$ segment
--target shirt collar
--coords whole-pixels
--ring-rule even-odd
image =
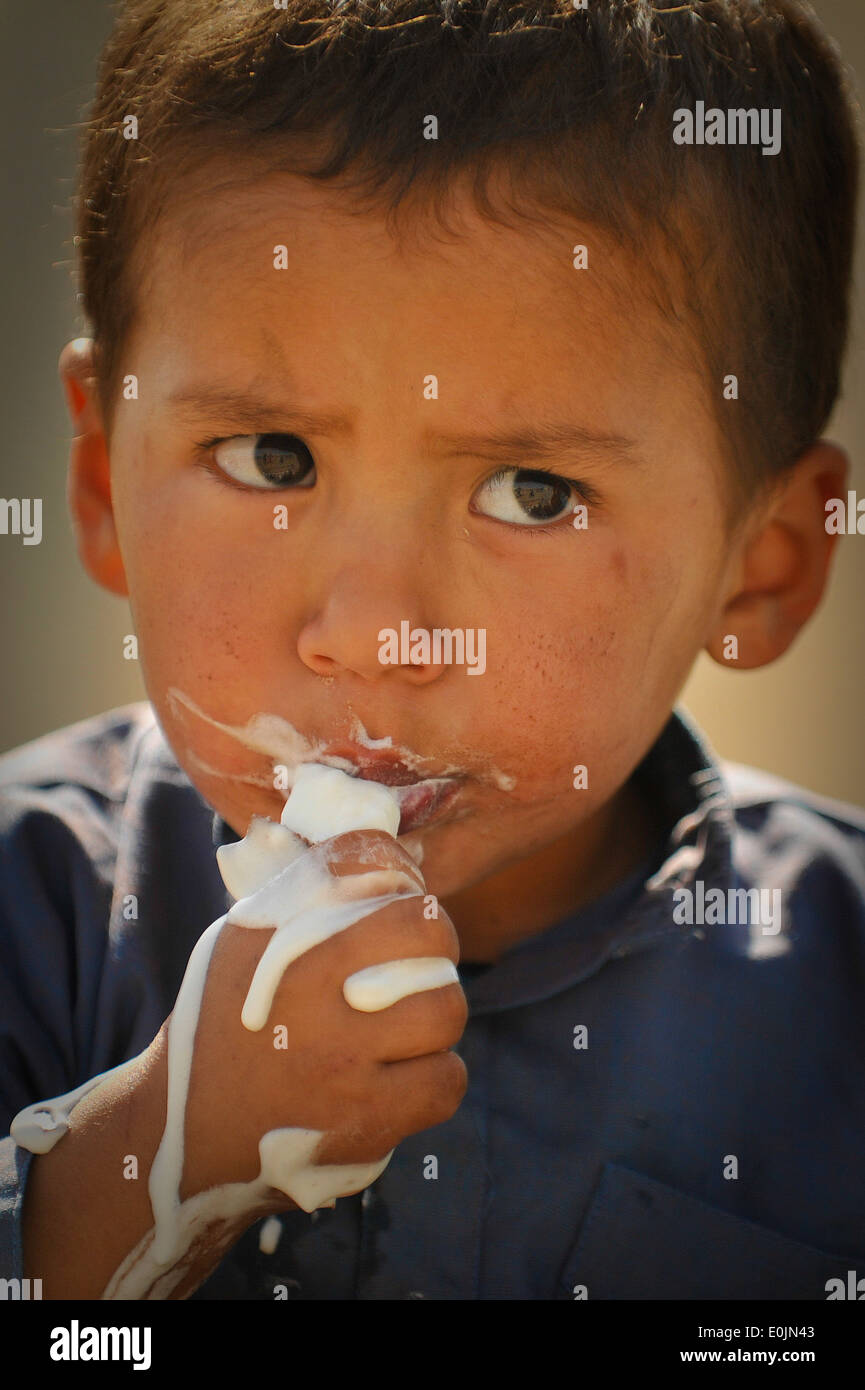
[[[661,855],[583,909],[510,949],[484,973],[463,982],[472,1015],[541,1002],[596,974],[610,958],[620,958],[672,938],[683,938],[703,929],[674,923],[674,893],[700,876],[707,886],[726,888],[733,883],[732,853],[734,814],[718,761],[701,733],[682,709],[677,708],[632,777],[638,779],[647,801],[656,811],[659,831],[665,838]]]

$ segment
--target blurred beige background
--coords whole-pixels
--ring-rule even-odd
[[[92,90],[98,49],[110,26],[112,12],[105,0],[44,0],[31,6],[4,0],[0,4],[0,143],[7,184],[2,237],[5,334],[2,343],[2,380],[6,383],[4,435],[0,476],[3,497],[43,497],[43,540],[40,546],[24,546],[16,537],[0,536],[0,581],[3,587],[2,648],[5,657],[0,710],[0,751],[87,715],[144,696],[136,663],[123,660],[123,636],[132,630],[128,608],[92,585],[78,565],[65,507],[64,480],[69,430],[55,365],[62,343],[82,332],[70,272],[72,227],[67,203],[74,186],[76,142],[71,126],[80,119]],[[760,766],[825,794],[865,805],[865,621],[865,537],[842,538],[830,591],[820,611],[792,650],[771,668],[755,672],[723,670],[701,656],[684,693],[685,702],[722,756]],[[849,486],[865,496],[865,350],[863,346],[862,233],[853,338],[847,362],[844,392],[828,433],[850,451],[854,466]],[[814,6],[854,73],[861,100],[865,60],[864,0],[815,0]]]

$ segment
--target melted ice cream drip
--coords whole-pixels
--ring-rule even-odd
[[[272,1255],[278,1246],[282,1233],[282,1223],[278,1217],[272,1215],[262,1225],[259,1235],[259,1248],[262,1253]]]
[[[253,823],[247,839],[218,852],[218,865],[230,864],[228,879],[248,890],[221,919],[206,930],[192,953],[169,1027],[169,1088],[165,1131],[151,1170],[149,1187],[156,1226],[149,1257],[158,1265],[175,1265],[187,1246],[188,1232],[178,1219],[184,1148],[183,1129],[194,1039],[210,956],[225,921],[254,930],[276,928],[253,974],[241,1015],[242,1025],[255,1032],[264,1027],[285,969],[305,951],[399,898],[421,894],[417,879],[394,868],[338,877],[329,871],[323,849],[303,849],[303,839],[318,841],[331,834],[360,829],[394,830],[400,810],[386,788],[351,778],[336,769],[306,765],[284,808],[281,827]],[[318,1168],[311,1162],[310,1131],[287,1129],[266,1134],[270,1176],[280,1180],[264,1184],[277,1187],[306,1211],[369,1184],[389,1159],[370,1165]],[[263,1193],[248,1192],[249,1201]]]
[[[196,1241],[219,1224],[252,1217],[269,1206],[275,1189],[288,1193],[304,1211],[311,1212],[322,1207],[335,1207],[337,1196],[351,1195],[370,1185],[386,1167],[394,1151],[372,1164],[316,1166],[313,1159],[323,1137],[320,1131],[293,1128],[269,1130],[259,1142],[260,1173],[257,1179],[247,1183],[228,1183],[201,1192],[181,1203],[176,1214],[177,1258],[168,1266],[154,1255],[155,1229],[151,1229],[116,1270],[102,1296],[103,1300],[167,1299],[182,1281],[191,1265]]]
[[[458,971],[448,958],[416,957],[371,966],[354,973],[344,981],[343,994],[348,1004],[358,1011],[373,1012],[384,1009],[408,995],[459,981]]]
[[[168,1029],[168,1093],[165,1129],[151,1169],[148,1187],[155,1223],[114,1274],[102,1298],[166,1298],[181,1283],[190,1264],[196,1240],[206,1229],[267,1206],[277,1188],[308,1213],[368,1186],[387,1166],[393,1151],[373,1163],[317,1166],[313,1159],[325,1134],[300,1127],[268,1131],[259,1142],[261,1170],[254,1182],[225,1184],[179,1202],[184,1156],[184,1121],[196,1030],[209,964],[219,934],[227,920],[250,929],[276,928],[251,981],[242,1012],[244,1027],[262,1029],[285,968],[306,950],[401,897],[421,895],[422,881],[394,868],[338,877],[330,872],[323,852],[304,843],[355,829],[378,829],[394,834],[399,822],[399,802],[388,788],[348,776],[330,767],[306,766],[284,809],[281,826],[255,817],[244,840],[218,850],[218,862],[229,892],[240,897],[228,913],[205,930],[191,953]],[[344,984],[348,1004],[363,1011],[378,1011],[413,993],[451,983],[458,978],[452,962],[440,957],[390,962],[354,973]],[[68,1128],[69,1113],[84,1096],[132,1062],[96,1076],[66,1095],[28,1107],[14,1119],[11,1132],[17,1143],[37,1153],[47,1153]]]
[[[127,1061],[112,1069],[98,1074],[77,1088],[53,1099],[36,1103],[21,1110],[14,1118],[10,1127],[10,1134],[18,1146],[38,1155],[48,1153],[69,1128],[69,1117],[75,1105],[104,1081],[130,1067],[132,1061]]]
[[[284,970],[305,951],[399,898],[421,895],[423,883],[394,868],[338,877],[331,873],[322,852],[305,844],[351,830],[376,829],[394,834],[399,822],[399,802],[389,788],[355,779],[329,767],[308,765],[286,804],[280,826],[255,816],[243,841],[219,848],[216,856],[228,890],[239,901],[202,934],[191,953],[168,1028],[168,1092],[165,1127],[147,1183],[155,1223],[111,1278],[102,1298],[167,1298],[186,1275],[197,1238],[209,1228],[267,1206],[275,1187],[308,1213],[369,1186],[389,1164],[393,1150],[374,1163],[318,1165],[313,1161],[324,1134],[316,1130],[290,1128],[269,1130],[258,1143],[262,1170],[253,1182],[224,1184],[179,1202],[184,1154],[184,1121],[195,1037],[208,968],[219,933],[228,920],[253,930],[277,926],[250,983],[241,1018],[247,1029],[263,1028]],[[386,1008],[407,995],[453,983],[458,977],[451,960],[427,957],[375,965],[349,976],[343,989],[350,1006],[368,1012]],[[26,1107],[12,1121],[12,1138],[33,1153],[47,1153],[67,1131],[72,1108],[99,1085],[136,1061],[134,1057],[61,1096]]]

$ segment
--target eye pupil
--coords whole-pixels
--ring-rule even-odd
[[[530,470],[518,470],[513,477],[513,489],[515,498],[531,517],[540,520],[549,520],[558,516],[569,503],[571,490],[568,484],[564,481],[543,473]]]
[[[314,465],[309,449],[297,436],[282,434],[261,434],[255,437],[254,458],[256,467],[267,481],[280,485],[301,481],[310,472]]]

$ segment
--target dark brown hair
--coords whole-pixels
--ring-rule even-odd
[[[560,0],[285,0],[285,9],[268,0],[124,0],[102,55],[97,95],[85,133],[77,226],[82,305],[97,345],[100,392],[110,418],[123,348],[136,311],[134,255],[185,171],[217,153],[259,155],[397,210],[410,189],[421,189],[440,215],[449,183],[460,170],[472,173],[478,206],[487,217],[499,218],[484,189],[490,165],[506,166],[524,205],[573,215],[638,248],[658,234],[675,253],[689,291],[684,316],[693,322],[738,492],[745,496],[793,462],[819,436],[836,398],[846,334],[857,181],[856,115],[838,54],[809,9],[795,0],[588,0],[586,10]],[[764,155],[759,145],[679,145],[673,142],[674,113],[700,101],[708,108],[782,110],[782,144],[777,155]],[[722,378],[732,372],[739,378],[739,401],[722,400]],[[439,139],[423,139],[424,117],[437,115]],[[138,140],[123,138],[124,118],[138,117]]]

